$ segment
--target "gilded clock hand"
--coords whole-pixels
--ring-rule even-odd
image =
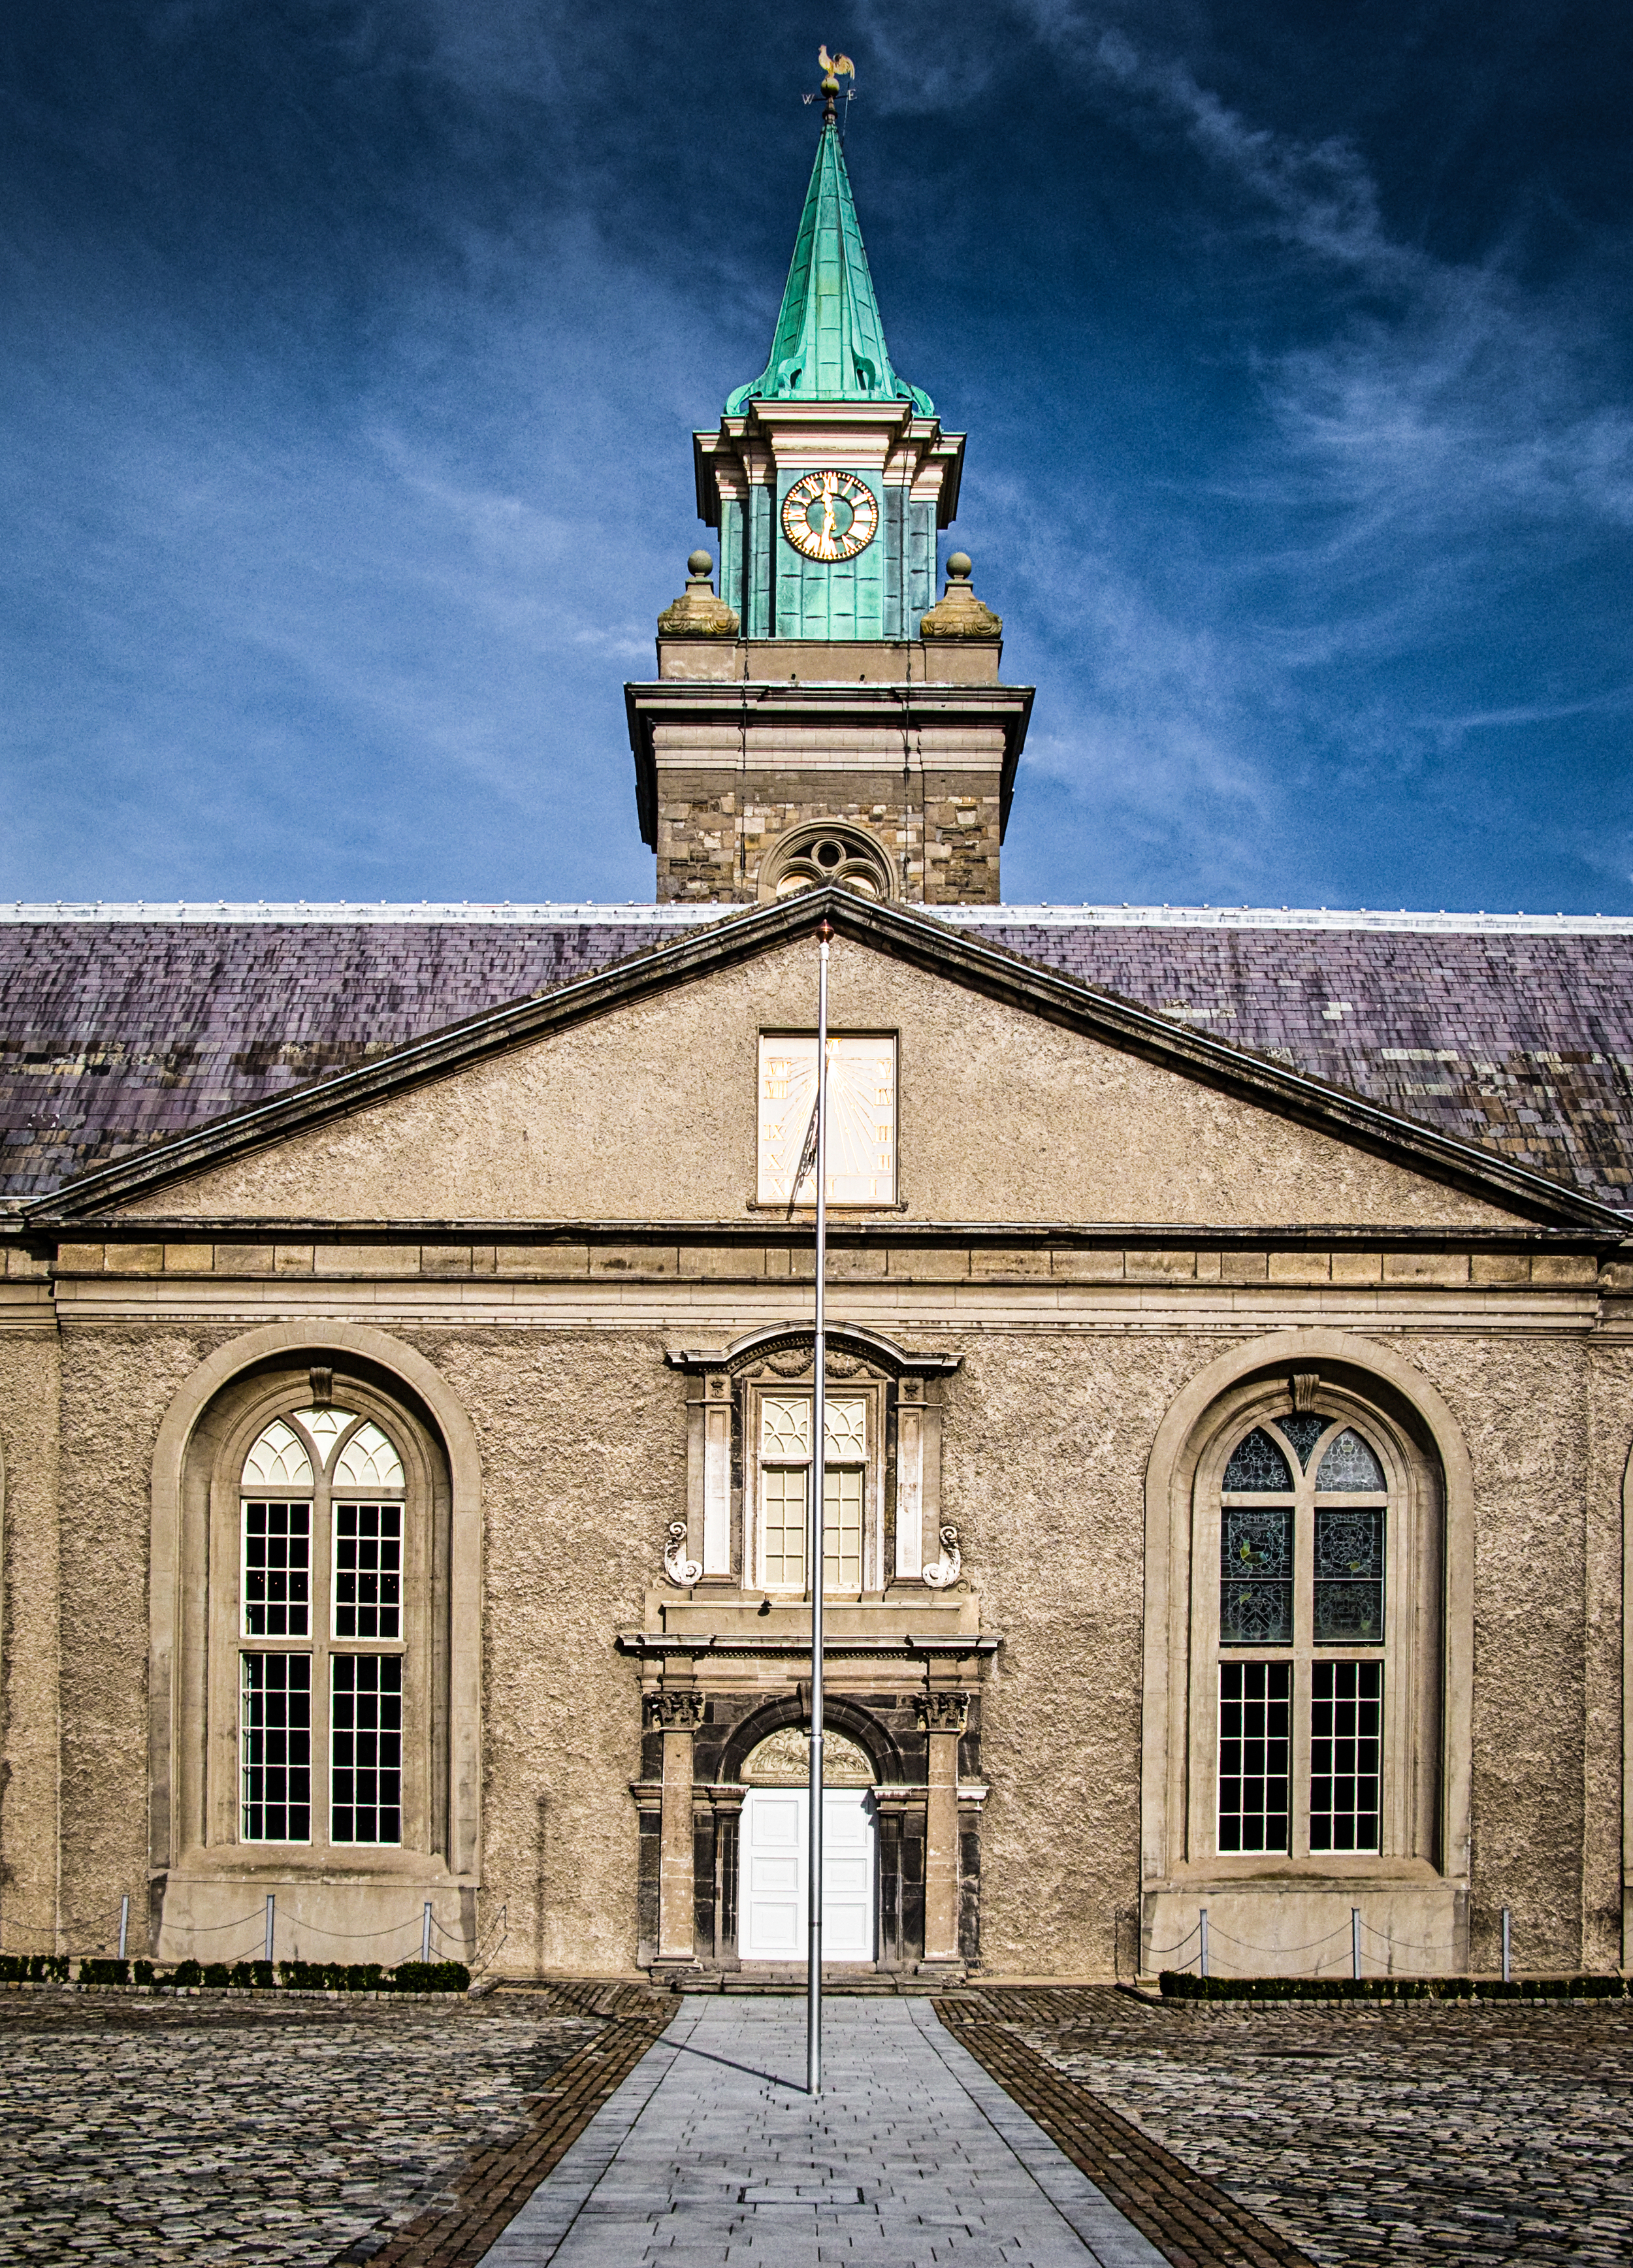
[[[824,497],[824,518],[821,539],[831,553],[835,544],[834,502],[831,494]]]

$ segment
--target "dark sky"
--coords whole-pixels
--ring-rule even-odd
[[[847,155],[894,361],[969,438],[958,545],[1006,623],[1005,674],[1039,690],[1004,869],[1008,899],[1633,910],[1628,735],[1633,699],[1632,11],[1514,0],[879,5],[558,7],[550,0],[14,0],[0,32],[0,482],[5,792],[0,896],[650,899],[652,865],[636,832],[621,682],[651,674],[651,629],[695,541],[689,433],[763,364],[813,147],[817,44],[842,44],[858,67]]]

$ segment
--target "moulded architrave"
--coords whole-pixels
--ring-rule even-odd
[[[1367,1336],[1325,1328],[1280,1331],[1244,1342],[1200,1371],[1174,1399],[1155,1435],[1146,1469],[1144,1642],[1142,1777],[1142,1883],[1168,1878],[1184,1843],[1188,1786],[1189,1585],[1180,1578],[1189,1564],[1193,1480],[1201,1422],[1221,1398],[1258,1372],[1335,1364],[1389,1386],[1414,1411],[1438,1453],[1444,1484],[1442,1562],[1444,1590],[1439,1844],[1444,1876],[1457,1888],[1466,1888],[1469,1871],[1472,1742],[1474,1489],[1471,1462],[1460,1430],[1442,1396],[1422,1373],[1390,1349]]]
[[[1441,1618],[1441,1484],[1420,1447],[1409,1441],[1369,1397],[1328,1376],[1318,1385],[1324,1416],[1355,1426],[1372,1444],[1390,1478],[1387,1548],[1383,1814],[1379,1856],[1399,1862],[1423,1859],[1439,1845]],[[1212,1775],[1203,1780],[1199,1763],[1216,1755],[1217,1734],[1218,1590],[1210,1572],[1218,1551],[1220,1491],[1228,1447],[1246,1429],[1284,1415],[1286,1376],[1260,1373],[1219,1395],[1208,1409],[1206,1441],[1191,1470],[1189,1681],[1188,1715],[1191,1772],[1184,1844],[1188,1865],[1218,1866],[1216,1853]],[[1297,1773],[1292,1790],[1292,1862],[1296,1868],[1309,1859],[1309,1785]],[[1294,1754],[1306,1754],[1310,1732],[1308,1685],[1296,1675],[1292,1707]],[[1311,1658],[1308,1640],[1285,1656],[1290,1664]],[[1310,1547],[1312,1533],[1298,1522],[1299,1549]]]
[[[224,1388],[251,1368],[280,1356],[328,1351],[357,1357],[399,1378],[430,1411],[441,1433],[450,1473],[448,1867],[452,1874],[467,1878],[478,1871],[481,1846],[482,1495],[480,1454],[474,1426],[445,1380],[416,1350],[365,1325],[317,1318],[311,1322],[283,1322],[249,1331],[222,1347],[195,1370],[174,1397],[159,1430],[152,1463],[150,1609],[150,1863],[157,1874],[167,1870],[178,1858],[173,1764],[181,1731],[176,1671],[177,1642],[183,1607],[181,1550],[183,1477],[188,1444],[203,1414]]]

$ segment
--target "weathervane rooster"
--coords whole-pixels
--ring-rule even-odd
[[[855,67],[850,58],[844,55],[831,57],[825,43],[819,48],[819,63],[824,75],[820,91],[824,98],[824,122],[835,120],[840,77],[848,75],[855,85]]]

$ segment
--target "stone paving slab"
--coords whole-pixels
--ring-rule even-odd
[[[805,2013],[802,1999],[723,2000],[698,1995],[685,2001],[672,2024],[487,2253],[483,2268],[825,2268],[829,2262],[915,2268],[1161,2268],[1163,2257],[953,2041],[923,2000],[834,1999],[826,2008],[824,2095],[814,2105],[804,2092]]]

